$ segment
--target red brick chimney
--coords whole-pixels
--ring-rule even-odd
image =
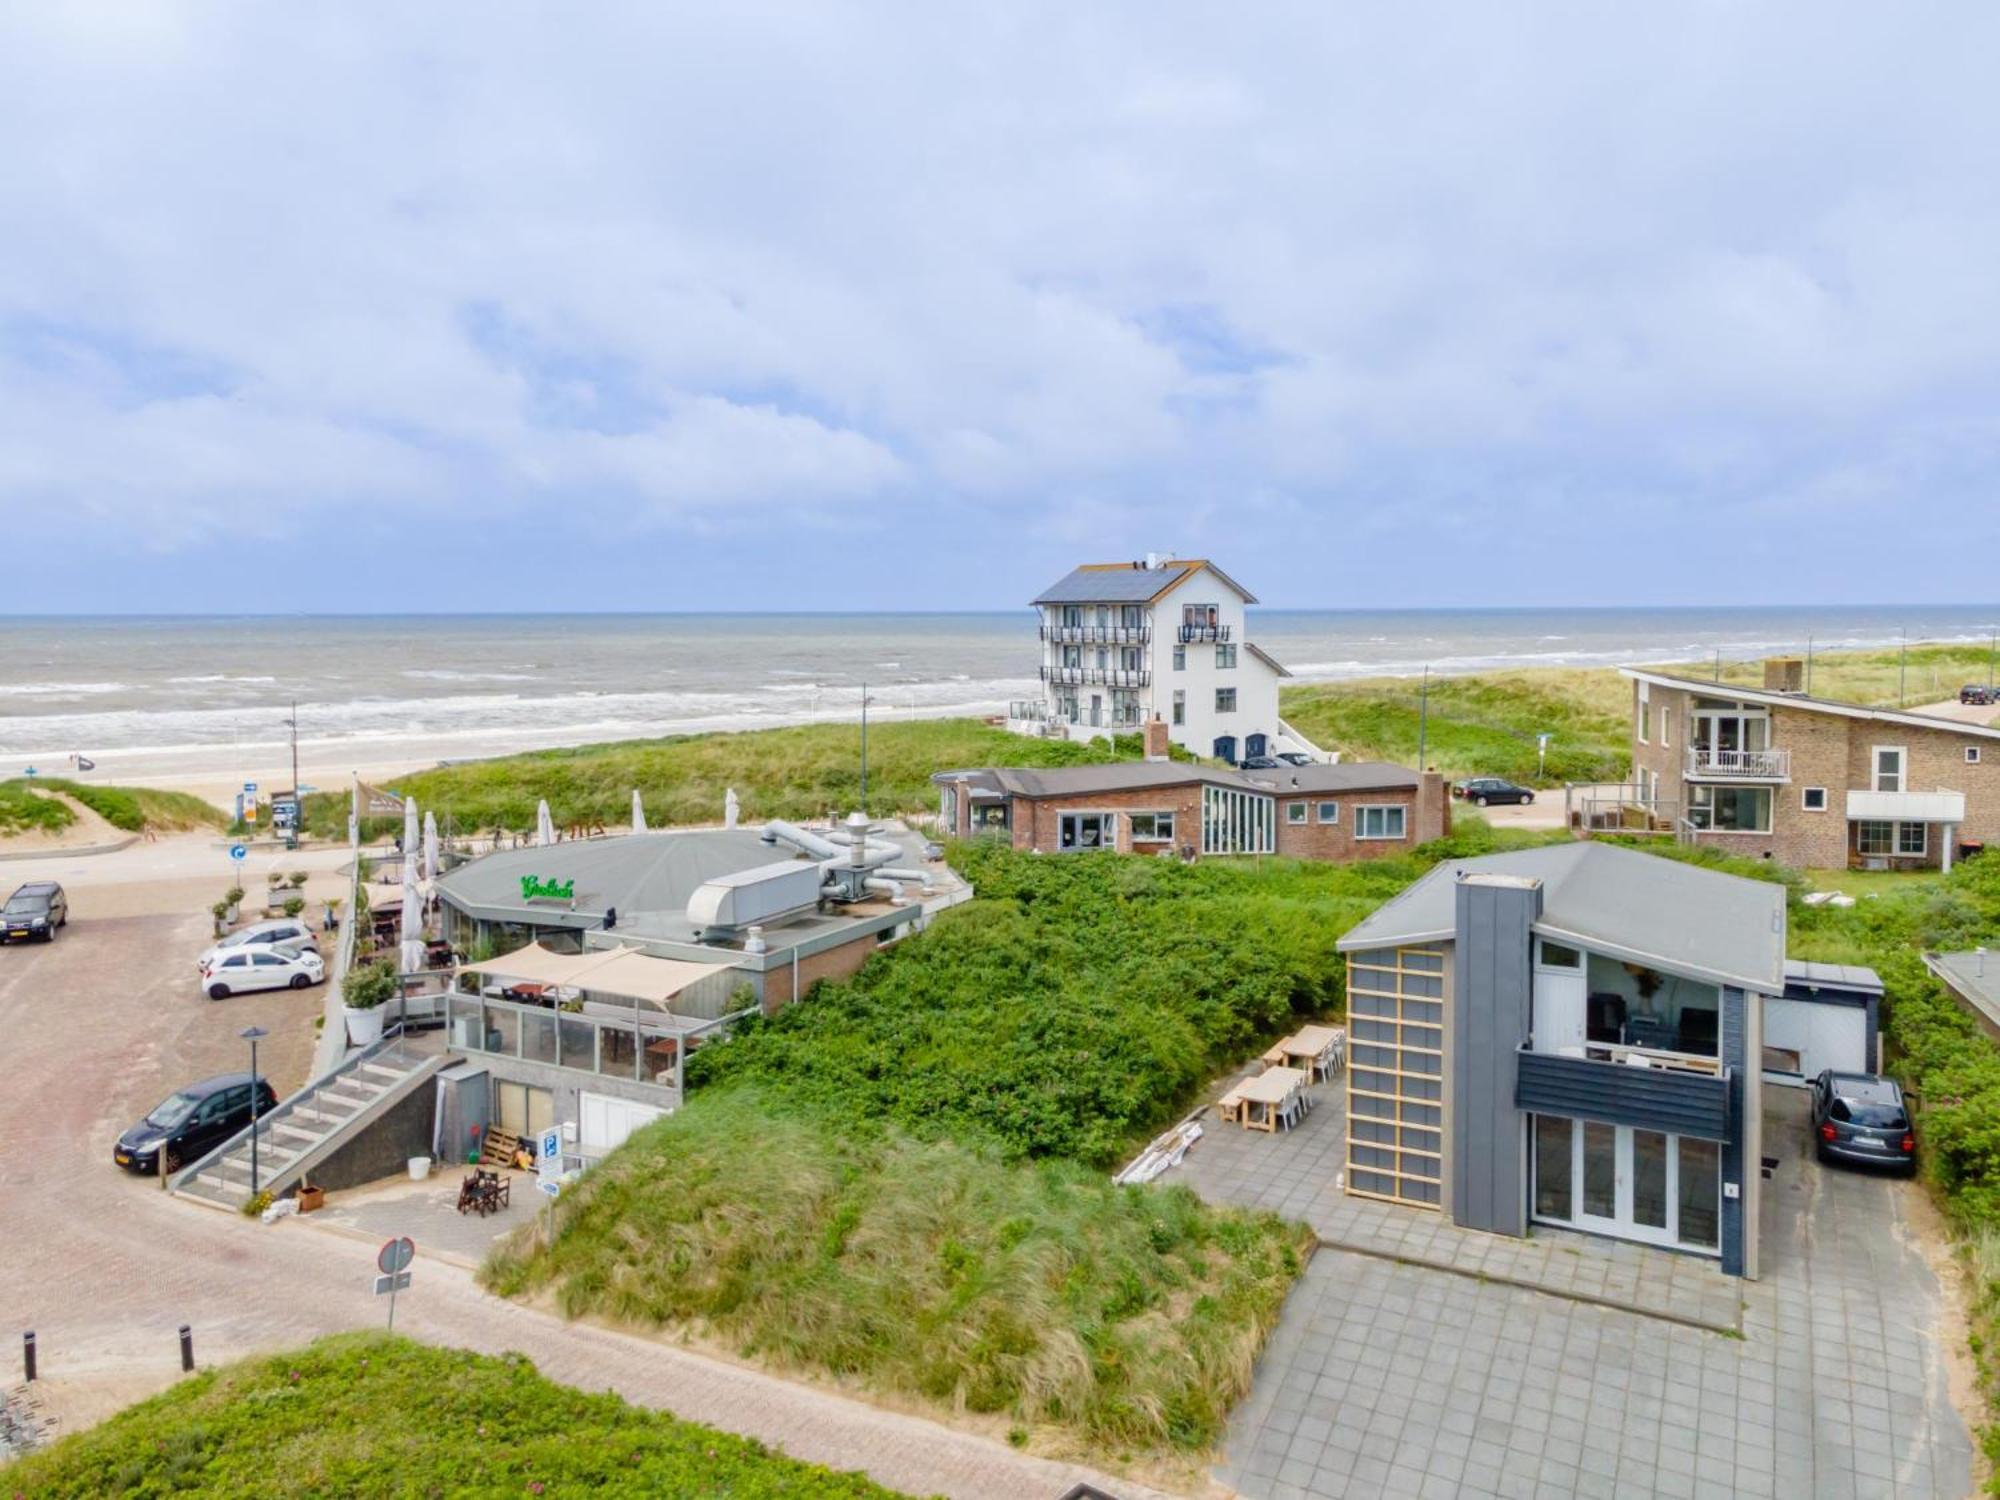
[[[1145,722],[1143,729],[1144,754],[1147,761],[1165,761],[1169,759],[1170,734],[1167,724],[1156,714]]]
[[[1442,774],[1433,770],[1423,770],[1420,774],[1416,811],[1417,842],[1426,842],[1449,835],[1451,828],[1451,803],[1445,779]]]

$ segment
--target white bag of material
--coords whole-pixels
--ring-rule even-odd
[[[272,1224],[283,1218],[297,1214],[298,1208],[295,1198],[281,1198],[276,1200],[262,1212],[261,1217],[263,1223],[267,1225]]]

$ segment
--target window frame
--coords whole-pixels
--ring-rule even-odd
[[[1305,826],[1308,822],[1309,812],[1307,800],[1299,799],[1285,802],[1286,822],[1287,826]]]
[[[1215,647],[1215,666],[1217,670],[1233,670],[1238,666],[1237,648],[1234,643],[1218,642]]]
[[[1337,801],[1318,801],[1315,810],[1315,823],[1321,826],[1336,826],[1339,822],[1339,813],[1341,804]],[[1330,808],[1331,816],[1327,815]]]
[[[1969,764],[1982,764],[1982,747],[1977,745],[1968,745],[1963,748],[1964,763]]]
[[[1186,694],[1184,689],[1174,689],[1171,705],[1171,723],[1176,726],[1185,726],[1186,720]]]
[[[1175,839],[1175,812],[1171,809],[1147,809],[1126,813],[1130,841],[1134,844],[1145,843],[1157,843],[1172,844]],[[1148,831],[1141,832],[1141,819],[1149,820]],[[1161,832],[1162,819],[1165,826]]]
[[[1870,763],[1871,772],[1870,779],[1872,791],[1899,793],[1906,791],[1909,777],[1907,747],[1902,745],[1878,744],[1871,746]],[[1885,787],[1881,759],[1885,752],[1896,754],[1897,768],[1894,774],[1895,785]]]
[[[1219,687],[1215,689],[1215,713],[1220,714],[1228,713],[1233,715],[1237,710],[1237,688],[1233,687]]]
[[[1824,813],[1830,809],[1829,789],[1824,786],[1807,786],[1801,788],[1801,811],[1811,813]],[[1816,794],[1818,798],[1818,805],[1814,805],[1812,799]]]
[[[1185,643],[1175,645],[1172,649],[1171,669],[1178,672],[1186,670],[1186,650]]]
[[[1358,804],[1354,810],[1353,836],[1356,841],[1402,841],[1408,838],[1408,807],[1401,803],[1386,804]],[[1378,821],[1386,827],[1393,812],[1396,832],[1368,832],[1370,825]]]
[[[1639,744],[1650,744],[1650,719],[1651,713],[1650,684],[1642,680],[1636,684],[1637,694],[1636,737]]]
[[[1117,812],[1113,810],[1067,809],[1057,814],[1057,836],[1056,853],[1085,853],[1117,848]],[[1099,820],[1099,843],[1086,845],[1080,841],[1081,823],[1085,819]],[[1065,824],[1072,824],[1079,840],[1074,843],[1064,843]]]

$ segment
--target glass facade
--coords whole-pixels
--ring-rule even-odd
[[[1434,944],[1357,952],[1349,957],[1350,1066],[1348,1076],[1348,1191],[1434,1209],[1442,1203],[1445,951]]]
[[[1203,790],[1201,851],[1204,855],[1274,853],[1276,838],[1276,806],[1273,798],[1259,794],[1206,785]]]

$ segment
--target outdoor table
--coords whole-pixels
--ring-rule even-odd
[[[1279,1109],[1307,1082],[1308,1075],[1300,1070],[1280,1065],[1242,1083],[1235,1089],[1243,1105],[1242,1124],[1247,1128],[1275,1131]],[[1261,1119],[1257,1110],[1262,1105]]]
[[[1240,1081],[1223,1094],[1217,1102],[1218,1111],[1221,1119],[1227,1123],[1239,1123],[1243,1108],[1243,1085]]]
[[[1323,1078],[1329,1070],[1324,1060],[1344,1042],[1343,1029],[1308,1024],[1294,1035],[1280,1042],[1274,1050],[1283,1054],[1281,1061],[1291,1065],[1293,1059],[1310,1074],[1316,1074]]]

